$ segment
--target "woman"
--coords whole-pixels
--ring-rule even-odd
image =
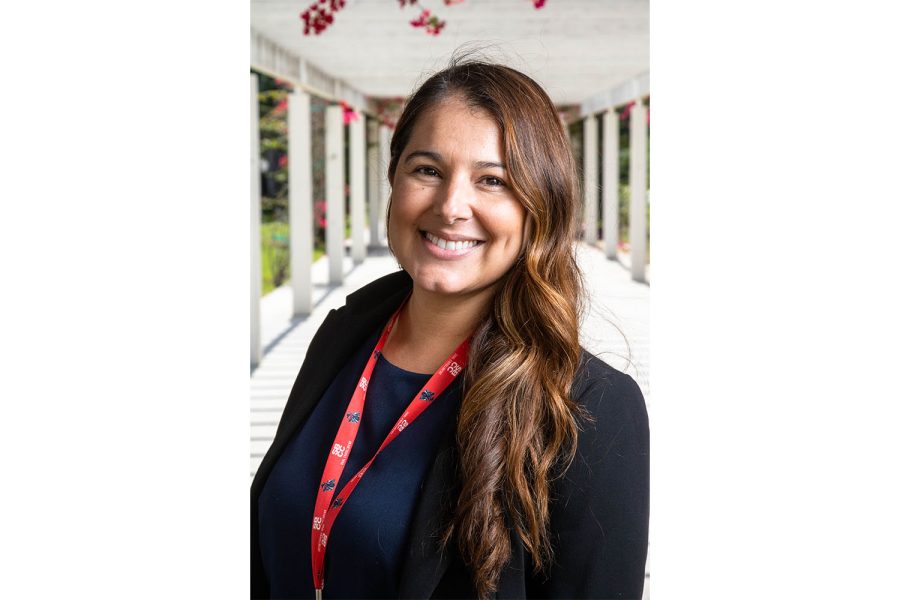
[[[388,175],[392,188],[388,225],[389,245],[403,270],[376,281],[348,297],[346,306],[329,314],[310,345],[270,449],[252,485],[252,597],[528,597],[640,598],[647,547],[648,491],[648,426],[643,398],[635,382],[580,348],[577,323],[582,293],[574,252],[578,198],[577,174],[564,130],[546,93],[529,77],[504,66],[469,61],[457,63],[428,79],[406,104],[392,139]]]

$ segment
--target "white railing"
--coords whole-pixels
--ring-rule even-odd
[[[646,73],[583,102],[581,108],[584,135],[583,139],[584,207],[585,241],[592,244],[597,241],[598,188],[597,157],[603,155],[603,192],[603,242],[606,256],[611,259],[618,258],[619,156],[619,108],[633,103],[630,116],[629,147],[629,184],[630,194],[628,235],[632,278],[636,281],[646,282],[647,232],[646,208],[647,204],[647,133],[645,97],[649,96],[649,74]],[[600,153],[598,135],[598,113],[603,113],[603,147]]]

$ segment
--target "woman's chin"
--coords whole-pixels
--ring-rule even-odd
[[[467,291],[464,285],[454,279],[442,278],[417,278],[413,278],[415,287],[422,291],[432,294],[445,295],[449,296],[462,294]]]

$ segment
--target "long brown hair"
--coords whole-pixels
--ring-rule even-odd
[[[570,389],[580,358],[578,327],[582,296],[581,276],[574,258],[575,218],[579,195],[577,172],[566,135],[553,103],[537,82],[510,67],[462,58],[426,80],[406,104],[392,138],[388,176],[393,181],[397,163],[421,114],[450,97],[458,97],[489,114],[498,124],[512,191],[526,209],[532,227],[522,255],[505,276],[488,315],[473,336],[456,434],[460,458],[460,492],[442,543],[455,539],[462,557],[472,573],[480,598],[496,591],[500,572],[511,556],[510,528],[520,536],[537,572],[547,569],[552,561],[552,545],[549,534],[550,480],[562,474],[573,459],[577,437],[576,415],[581,412],[570,399]]]

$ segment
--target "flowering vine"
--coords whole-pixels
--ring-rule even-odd
[[[334,22],[334,14],[346,6],[346,0],[319,0],[313,2],[307,9],[300,14],[300,18],[304,23],[304,35],[308,35],[312,32],[317,36]]]
[[[306,10],[299,14],[304,26],[303,35],[313,34],[318,35],[334,23],[334,15],[346,6],[346,0],[314,0]],[[426,34],[437,36],[447,23],[440,19],[428,9],[423,7],[418,17],[410,21],[411,27],[424,29]],[[419,0],[398,0],[400,8],[419,4]],[[530,0],[536,10],[545,6],[546,0]],[[465,0],[443,0],[445,7],[460,4]]]
[[[437,36],[446,24],[446,21],[438,19],[437,16],[433,16],[428,9],[423,9],[419,16],[419,17],[409,22],[415,28],[425,28],[426,34]]]

